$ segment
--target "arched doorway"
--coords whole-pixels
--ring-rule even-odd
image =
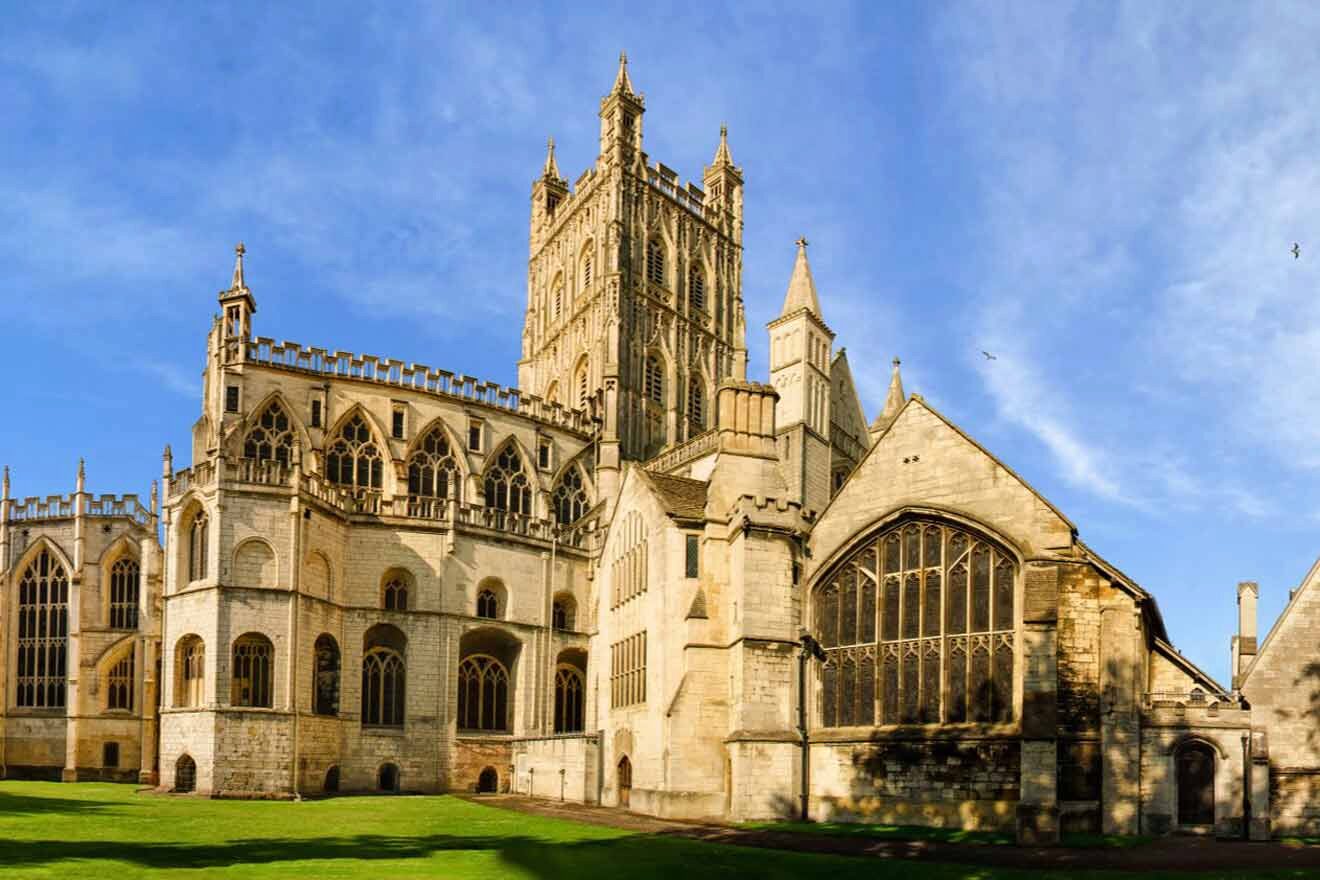
[[[390,793],[397,793],[399,790],[399,771],[396,765],[390,763],[386,763],[380,767],[378,774],[378,789],[383,792]]]
[[[196,769],[195,760],[185,753],[176,761],[175,782],[174,791],[182,793],[194,792],[196,785]]]
[[[630,759],[625,755],[619,761],[617,765],[617,781],[620,806],[626,808],[630,807],[630,793],[632,785],[632,771]]]
[[[482,770],[479,776],[477,787],[477,793],[498,793],[498,772],[492,767],[488,766]]]
[[[340,771],[337,765],[329,768],[325,777],[323,790],[327,793],[335,793],[339,791],[340,783]]]
[[[1212,826],[1215,821],[1215,753],[1213,748],[1205,742],[1193,741],[1182,746],[1176,754],[1177,816],[1178,825],[1183,827]]]

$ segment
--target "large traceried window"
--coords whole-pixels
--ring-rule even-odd
[[[109,622],[112,629],[135,630],[138,624],[138,612],[140,569],[136,560],[129,558],[122,558],[112,565],[110,575],[110,607]]]
[[[424,504],[433,499],[458,499],[461,480],[457,460],[447,436],[439,425],[431,428],[422,438],[408,460],[408,493],[410,497],[410,506]]]
[[[240,637],[234,642],[231,675],[231,706],[269,708],[273,706],[273,644],[263,635],[252,633]]]
[[[646,276],[648,281],[658,285],[665,285],[665,252],[663,244],[657,239],[653,238],[648,241],[646,252]]]
[[[205,511],[197,511],[189,527],[189,539],[188,546],[189,550],[188,569],[190,582],[206,579],[208,568],[207,562],[209,553],[209,519]]]
[[[505,666],[496,659],[487,655],[472,655],[463,660],[458,670],[458,726],[459,730],[504,731],[509,730],[509,675]]]
[[[380,449],[373,439],[365,419],[359,414],[355,414],[342,427],[326,452],[326,477],[331,483],[366,489],[380,489],[382,485],[383,457]]]
[[[244,441],[244,458],[260,461],[274,461],[287,467],[291,463],[294,438],[291,421],[283,406],[277,401],[272,401],[262,412],[255,424],[248,432]]]
[[[555,686],[554,732],[558,734],[580,732],[584,729],[584,697],[585,687],[581,672],[572,666],[561,664],[556,671]]]
[[[17,706],[27,708],[61,708],[65,706],[68,620],[68,576],[63,566],[49,550],[43,548],[24,571],[18,585]]]
[[[503,448],[493,464],[488,469],[484,478],[484,493],[486,506],[497,510],[529,515],[531,511],[531,492],[530,483],[525,473],[522,459],[511,443]]]
[[[134,682],[135,648],[130,648],[119,661],[114,664],[109,671],[107,679],[107,709],[132,711],[134,703]]]
[[[644,363],[644,397],[653,403],[664,405],[664,375],[659,359],[654,356],[648,355]]]
[[[822,726],[912,723],[1007,722],[1013,718],[1016,564],[1013,558],[988,541],[954,526],[919,520],[896,526],[853,552],[823,579],[812,600],[815,631],[829,658],[820,672]]]
[[[179,707],[200,707],[203,703],[204,665],[205,653],[203,641],[196,635],[182,637],[176,647],[175,659],[176,673],[176,684],[175,705]]]
[[[405,638],[400,631],[387,625],[377,625],[368,631],[365,639],[362,672],[362,687],[361,724],[369,726],[403,727],[404,723],[406,700]]]
[[[566,525],[575,522],[585,514],[590,506],[581,470],[574,464],[566,470],[552,493],[552,504],[557,521],[561,524]]]

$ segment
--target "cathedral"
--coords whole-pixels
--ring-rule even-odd
[[[742,279],[743,177],[724,130],[697,186],[645,152],[644,107],[623,59],[600,108],[599,156],[572,185],[560,173],[552,145],[531,191],[527,300],[516,389],[418,363],[260,337],[241,247],[205,341],[204,387],[186,468],[167,446],[149,498],[89,494],[81,465],[72,495],[16,498],[6,467],[0,520],[0,774],[10,778],[114,779],[214,797],[289,798],[339,792],[509,792],[674,817],[739,821],[789,817],[1015,831],[1021,842],[1052,842],[1065,830],[1158,834],[1180,831],[1261,837],[1320,832],[1320,567],[1307,575],[1267,637],[1257,640],[1255,583],[1240,583],[1231,683],[1219,685],[1170,644],[1156,598],[1081,540],[1078,526],[945,414],[903,388],[897,359],[882,411],[868,421],[800,238],[779,315],[768,324],[769,375],[749,378]]]

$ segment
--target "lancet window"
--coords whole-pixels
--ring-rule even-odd
[[[665,281],[665,253],[663,244],[657,239],[652,238],[648,241],[646,253],[646,276],[649,282],[659,285],[663,285]]]
[[[425,434],[408,460],[408,494],[415,499],[458,498],[460,481],[457,461],[445,432],[437,425]]]
[[[262,412],[256,423],[248,432],[244,441],[244,458],[260,461],[274,461],[286,467],[291,463],[293,446],[295,441],[290,418],[278,401],[272,401]]]
[[[132,630],[138,627],[138,612],[140,569],[137,561],[130,558],[122,558],[112,565],[110,575],[110,628]]]
[[[689,382],[688,391],[688,418],[693,427],[697,431],[703,430],[705,426],[705,396],[700,378],[693,377]]]
[[[380,489],[382,485],[383,457],[380,449],[373,439],[365,419],[359,414],[355,414],[342,427],[326,452],[326,479],[333,483],[364,489]]]
[[[404,725],[406,698],[406,669],[403,651],[406,644],[405,638],[401,632],[387,625],[378,625],[369,630],[364,641],[364,652],[362,664],[361,724],[371,726],[389,726],[400,727]]]
[[[321,634],[314,643],[314,668],[313,697],[315,714],[331,716],[337,715],[339,710],[340,678],[340,653],[335,639],[328,634]]]
[[[565,525],[575,522],[586,513],[590,505],[582,474],[579,468],[575,464],[567,469],[552,493],[552,503],[557,521]]]
[[[857,549],[825,577],[813,596],[813,628],[829,657],[820,672],[820,713],[823,726],[917,723],[1005,722],[1013,719],[1016,561],[996,545],[963,529],[928,521],[911,521],[891,529]]]
[[[531,492],[530,483],[524,471],[523,461],[512,444],[505,446],[484,476],[484,491],[486,507],[527,515],[531,514]]]
[[[644,365],[644,394],[647,399],[656,404],[664,405],[664,382],[663,371],[659,359],[654,356],[647,356]]]
[[[706,299],[704,283],[704,274],[699,266],[693,265],[689,271],[689,305],[691,309],[704,310],[706,306]]]
[[[61,708],[65,705],[68,619],[68,576],[63,566],[49,550],[43,548],[28,566],[18,584],[17,706],[28,708]]]
[[[203,580],[207,575],[207,563],[209,548],[209,520],[207,514],[203,511],[199,511],[195,514],[189,529],[189,553],[188,568],[190,581]]]
[[[133,707],[135,650],[130,648],[121,659],[112,666],[109,672],[107,680],[107,709],[112,710],[124,710],[131,711]]]
[[[273,646],[268,638],[259,634],[250,634],[241,637],[235,641],[233,649],[231,681],[231,704],[235,706],[269,708],[273,706]]]
[[[562,665],[556,670],[555,688],[554,733],[568,733],[581,732],[584,728],[584,695],[585,689],[582,675],[575,667]]]

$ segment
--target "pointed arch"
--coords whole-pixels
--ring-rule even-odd
[[[532,515],[533,491],[542,489],[531,458],[516,437],[510,435],[497,445],[485,461],[482,472],[483,503],[489,508],[526,515]]]
[[[551,495],[551,504],[555,520],[562,525],[568,525],[578,521],[591,509],[592,504],[584,471],[579,462],[575,460],[568,463],[554,483]]]
[[[277,587],[280,583],[280,555],[271,541],[261,536],[251,535],[240,540],[234,548],[231,567],[231,577],[235,585],[259,587]]]
[[[684,403],[685,415],[691,427],[691,434],[694,436],[710,427],[711,419],[711,403],[710,385],[701,369],[696,367],[689,374]]]
[[[465,448],[444,417],[435,417],[416,433],[407,446],[404,457],[409,497],[415,499],[447,498],[462,501],[462,488],[470,475]]]
[[[579,289],[583,291],[587,290],[598,273],[594,264],[595,256],[595,249],[594,238],[588,238],[579,250],[578,258],[579,276]]]
[[[561,404],[560,397],[559,384],[557,380],[552,380],[545,393],[544,398],[547,403],[553,405]]]
[[[138,542],[126,533],[116,538],[101,554],[99,565],[101,589],[101,617],[111,629],[136,629],[138,625],[138,605],[141,594],[141,565]]]
[[[101,690],[100,707],[102,711],[131,711],[135,708],[136,654],[136,639],[132,636],[125,636],[104,649],[95,663],[96,677]]]
[[[69,595],[74,569],[55,544],[42,536],[23,555],[15,569],[13,606],[17,623],[16,670],[16,706],[23,708],[61,708],[65,706],[67,679]]]
[[[574,365],[572,373],[572,383],[569,394],[569,408],[586,410],[591,394],[590,358],[588,354],[584,352],[579,356]]]
[[[387,434],[367,409],[360,404],[354,404],[339,417],[334,426],[326,435],[322,452],[323,471],[327,482],[355,489],[383,490],[386,466],[390,460]]]
[[[312,447],[311,438],[296,409],[280,390],[270,392],[254,407],[246,413],[238,429],[232,433],[233,447],[229,451],[237,457],[262,461],[275,460],[286,466],[290,466],[294,443],[303,454]],[[265,416],[272,406],[278,407],[287,424],[281,426],[276,419],[265,420]],[[282,457],[275,454],[280,436],[288,436],[287,453]],[[264,436],[256,436],[253,432],[258,432]]]
[[[74,571],[71,559],[56,542],[44,534],[34,539],[19,558],[18,562],[11,568],[11,572],[21,574],[43,548],[49,551],[71,576]]]

